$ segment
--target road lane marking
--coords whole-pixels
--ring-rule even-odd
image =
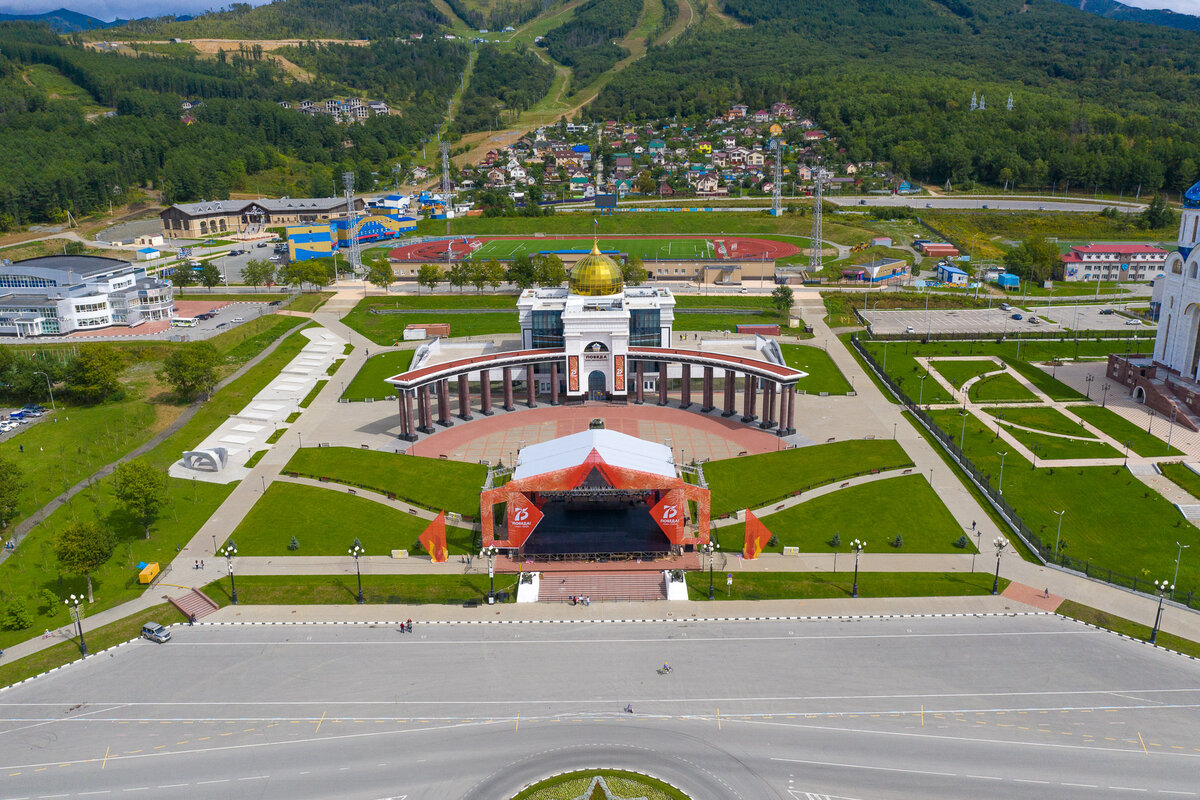
[[[1148,750],[1139,730],[1138,735],[1138,741],[1141,743],[1143,751],[1148,755]]]
[[[106,752],[102,764],[101,768],[103,771],[108,760],[111,748],[110,746],[106,746]]]

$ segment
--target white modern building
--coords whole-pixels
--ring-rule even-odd
[[[671,292],[664,288],[624,287],[619,266],[596,247],[572,267],[569,288],[556,287],[525,290],[517,301],[523,349],[556,349],[564,352],[566,359],[565,391],[568,400],[626,398],[638,378],[628,372],[629,347],[669,347],[673,329],[675,300]],[[647,392],[656,390],[657,372],[647,374],[643,369],[641,379]],[[548,370],[544,375],[538,374],[539,381],[548,385],[551,378]]]
[[[122,260],[95,256],[68,255],[39,257],[16,262],[0,261],[0,335],[14,335],[21,338],[48,335],[61,335],[80,330],[91,330],[115,325],[134,326],[150,321],[171,319],[174,304],[171,284],[147,276],[145,268]]]
[[[1152,279],[1161,272],[1168,256],[1168,251],[1151,245],[1141,244],[1099,243],[1071,247],[1069,252],[1061,257],[1063,268],[1063,281],[1076,281],[1103,280],[1110,281],[1143,281]]]

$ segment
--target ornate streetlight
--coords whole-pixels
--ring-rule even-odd
[[[238,599],[234,576],[233,559],[237,552],[236,544],[230,539],[226,545],[218,554],[224,556],[227,560],[227,566],[228,572],[231,582],[231,598],[232,604],[238,604]]]
[[[1175,585],[1169,584],[1165,579],[1160,582],[1154,582],[1154,585],[1159,594],[1159,600],[1156,618],[1149,641],[1152,644],[1156,643],[1157,636],[1160,626],[1165,594],[1169,591],[1173,592]]]
[[[713,564],[714,564],[714,551],[720,549],[719,543],[710,540],[710,541],[700,546],[700,550],[708,555],[709,561],[710,583],[708,593],[708,599],[713,601],[714,597]]]
[[[364,600],[359,562],[359,558],[364,554],[364,550],[361,545],[358,539],[355,539],[353,544],[348,553],[353,557],[355,562],[358,587],[357,604],[364,604]]]
[[[1001,456],[1001,462],[999,478],[998,493],[1002,494],[1004,463],[1007,451],[1001,452],[997,450],[997,455]]]
[[[993,546],[995,550],[996,558],[996,570],[991,594],[997,595],[999,591],[998,584],[999,573],[1001,558],[1003,553],[1009,545],[1008,540],[1001,536],[993,540]]]
[[[866,546],[866,542],[856,539],[851,542],[851,548],[854,553],[855,557],[854,575],[852,591],[852,597],[856,598],[858,596],[857,581],[859,565],[859,558],[861,553]]]
[[[498,552],[498,548],[493,546],[483,547],[481,554],[488,559],[489,571],[489,586],[488,603],[493,605],[495,601],[494,584],[494,558]]]
[[[82,613],[80,605],[84,600],[83,596],[78,596],[72,593],[64,602],[68,609],[74,616],[80,643],[80,648],[82,656],[86,657],[88,654],[81,623]]]

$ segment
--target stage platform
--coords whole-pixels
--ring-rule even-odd
[[[660,558],[650,560],[570,561],[548,561],[529,559],[513,559],[506,556],[497,556],[494,566],[496,573],[540,572],[547,573],[614,572],[659,572],[670,569],[697,570],[701,568],[701,554],[694,552],[676,556],[665,554]]]
[[[552,500],[541,506],[543,518],[522,549],[523,554],[549,556],[564,554],[602,553],[620,554],[669,552],[670,542],[651,517],[649,507],[645,502],[619,503]]]

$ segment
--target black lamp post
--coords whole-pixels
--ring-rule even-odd
[[[359,558],[365,552],[357,538],[348,553],[353,557],[355,562],[358,587],[357,604],[364,604],[364,598],[362,586],[361,575],[359,564]]]
[[[993,541],[996,557],[996,569],[993,586],[991,592],[994,596],[998,594],[998,582],[1001,557],[1006,548],[1008,547],[1009,543],[1004,537],[998,537]]]
[[[1165,580],[1153,583],[1159,594],[1159,600],[1156,618],[1149,641],[1152,644],[1156,643],[1157,636],[1160,626],[1165,594],[1169,591],[1173,592],[1174,586],[1170,584]]]
[[[82,612],[79,605],[85,600],[82,596],[72,594],[63,602],[74,615],[77,627],[80,645],[81,655],[86,657],[88,654],[81,623]]]
[[[489,586],[488,603],[493,605],[495,601],[494,584],[494,558],[498,551],[494,546],[483,547],[482,555],[488,558],[489,570]]]
[[[714,563],[714,551],[719,548],[719,544],[713,541],[710,541],[701,547],[702,551],[708,554],[709,560],[710,583],[708,593],[708,599],[713,601],[714,597],[713,565]]]
[[[238,598],[236,589],[232,559],[237,554],[237,547],[231,539],[227,544],[220,552],[227,560],[227,566],[228,572],[231,582],[231,598],[232,604],[238,604]]]
[[[859,565],[859,557],[867,542],[856,539],[851,542],[851,548],[855,555],[855,559],[854,574],[852,590],[852,598],[858,598],[857,580]]]

